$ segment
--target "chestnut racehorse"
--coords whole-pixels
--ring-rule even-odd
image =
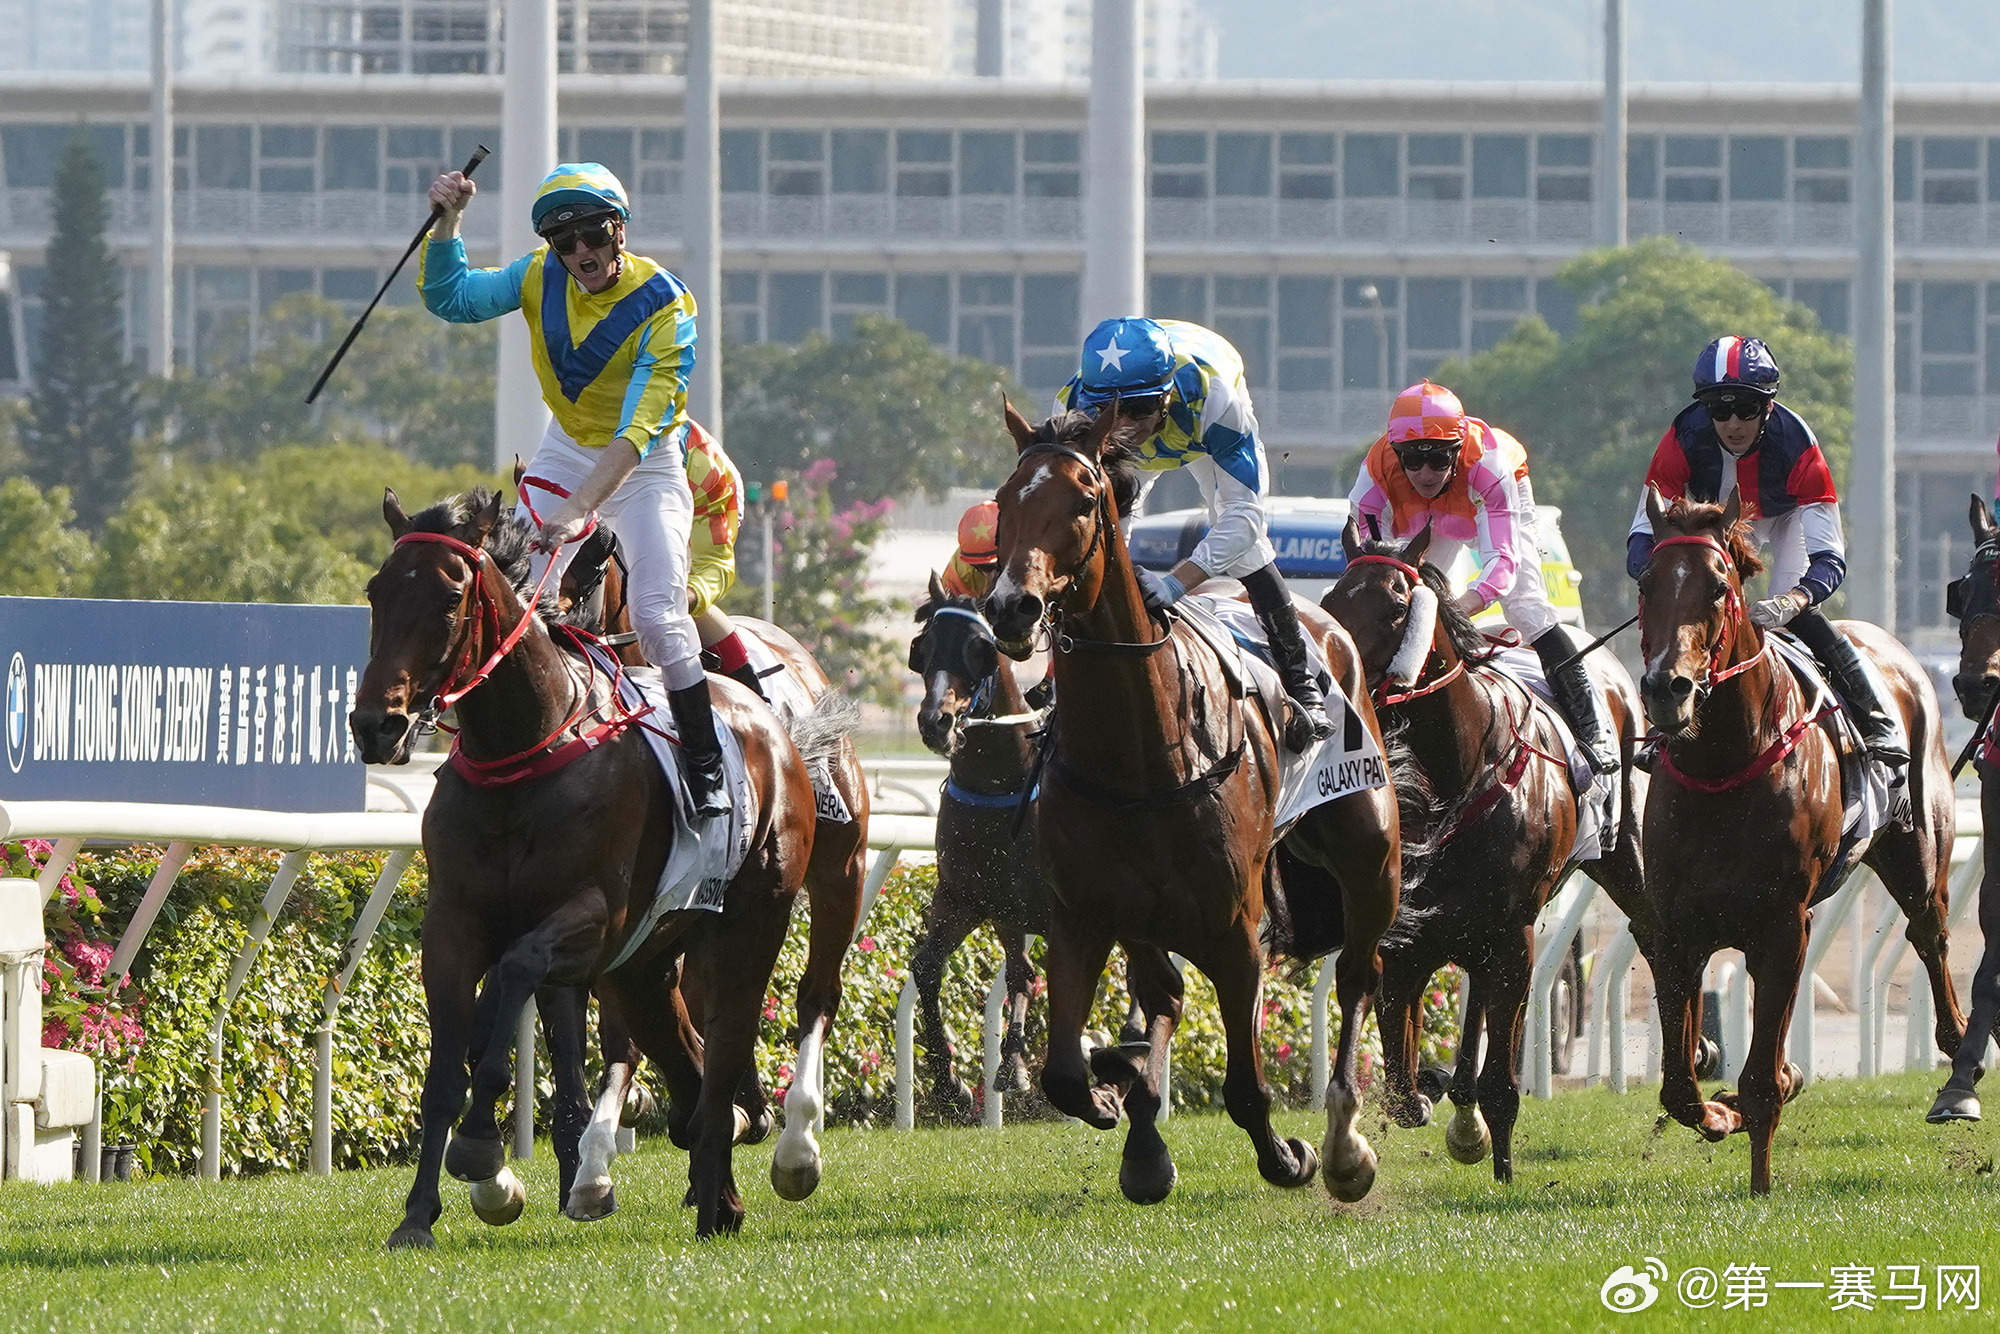
[[[603,1146],[614,1137],[625,1090],[607,1090],[593,1109],[582,1075],[586,1002],[593,987],[608,1015],[661,1068],[676,1106],[692,1109],[690,1180],[699,1236],[738,1230],[744,1215],[731,1170],[731,1150],[746,1121],[733,1098],[750,1073],[764,994],[814,842],[814,804],[807,763],[772,711],[734,683],[712,680],[718,722],[738,738],[756,810],[746,858],[726,889],[723,910],[665,913],[622,964],[610,968],[655,890],[674,840],[673,794],[641,727],[615,703],[610,676],[559,645],[543,617],[527,603],[530,526],[502,515],[498,496],[480,489],[408,517],[390,491],[383,510],[397,543],[370,584],[371,652],[349,724],[366,763],[404,763],[421,724],[454,699],[460,727],[453,763],[442,767],[422,825],[430,882],[421,944],[431,1036],[417,1176],[390,1246],[428,1246],[440,1211],[439,1167],[472,1184],[473,1209],[489,1224],[514,1221],[526,1192],[507,1166],[493,1106],[511,1085],[512,1025],[532,997],[544,1020],[556,1083],[553,1134],[567,1213],[598,1218],[612,1207]],[[684,966],[699,981],[700,1013],[689,1018],[678,988]]]
[[[985,605],[1002,649],[1019,660],[1045,625],[1051,631],[1057,702],[1035,807],[1037,853],[1056,895],[1047,951],[1049,1031],[1042,1085],[1052,1105],[1103,1130],[1130,1114],[1120,1187],[1136,1203],[1163,1200],[1175,1181],[1172,1159],[1156,1127],[1169,1041],[1182,1006],[1181,978],[1164,951],[1175,951],[1201,969],[1215,987],[1228,1045],[1223,1097],[1232,1119],[1250,1134],[1263,1178],[1286,1188],[1309,1183],[1319,1163],[1306,1143],[1274,1133],[1258,1047],[1265,919],[1283,723],[1236,694],[1215,649],[1181,616],[1160,632],[1144,608],[1113,488],[1132,485],[1133,458],[1111,435],[1115,405],[1091,417],[1071,412],[1033,428],[1009,406],[1004,416],[1018,448],[1017,467],[998,492],[998,575]],[[1359,1035],[1381,972],[1376,944],[1395,913],[1401,877],[1397,795],[1386,786],[1347,794],[1309,812],[1291,837],[1298,853],[1337,880],[1345,935],[1335,969],[1343,1023],[1327,1103],[1327,1187],[1341,1199],[1359,1200],[1373,1184],[1376,1154],[1357,1131]],[[1113,943],[1125,947],[1133,996],[1144,1010],[1150,1047],[1142,1067],[1113,1049],[1099,1048],[1086,1064],[1079,1041]],[[1343,632],[1315,608],[1301,604],[1300,616],[1363,725],[1380,741],[1355,652]]]
[[[1651,957],[1662,1027],[1664,1107],[1713,1142],[1741,1129],[1751,1136],[1751,1192],[1769,1193],[1771,1144],[1782,1106],[1802,1088],[1803,1074],[1784,1060],[1784,1043],[1802,975],[1811,905],[1831,894],[1858,862],[1872,867],[1909,918],[1907,932],[1933,987],[1939,1049],[1954,1054],[1965,1029],[1945,960],[1946,882],[1955,821],[1939,708],[1928,678],[1904,648],[1881,628],[1848,620],[1837,624],[1887,680],[1887,700],[1901,713],[1911,742],[1908,826],[1891,823],[1842,862],[1843,804],[1838,744],[1795,677],[1747,615],[1742,583],[1761,570],[1734,491],[1724,507],[1681,500],[1668,507],[1650,486],[1645,505],[1658,541],[1639,583],[1645,673],[1640,690],[1649,720],[1665,737],[1644,813],[1645,876],[1661,918]],[[1738,1092],[1704,1100],[1693,1071],[1703,968],[1716,949],[1740,948],[1755,986],[1753,1030]]]
[[[1560,731],[1521,683],[1488,665],[1494,649],[1458,606],[1446,575],[1424,561],[1432,538],[1429,524],[1406,544],[1378,541],[1364,545],[1352,519],[1342,534],[1348,565],[1321,605],[1352,637],[1386,726],[1401,733],[1437,804],[1436,827],[1406,830],[1434,847],[1422,884],[1410,889],[1383,945],[1384,976],[1378,1006],[1391,1113],[1406,1127],[1430,1123],[1432,1100],[1415,1089],[1421,1022],[1420,994],[1440,967],[1453,962],[1468,972],[1470,996],[1449,1092],[1457,1110],[1445,1134],[1448,1151],[1459,1162],[1477,1163],[1491,1147],[1495,1180],[1512,1181],[1511,1137],[1519,1106],[1519,1052],[1532,968],[1535,919],[1569,868],[1579,818]],[[1621,774],[1620,823],[1608,853],[1581,866],[1628,916],[1641,947],[1651,944],[1655,914],[1644,889],[1638,822],[1646,777],[1628,764]],[[1603,653],[1587,660],[1627,759],[1639,727],[1637,692],[1617,659]],[[1481,1026],[1489,1034],[1485,1061],[1479,1060]]]
[[[1975,1091],[1988,1043],[2000,1030],[2000,750],[1996,750],[1988,711],[1995,692],[2000,690],[2000,530],[1982,497],[1972,495],[1968,517],[1976,545],[1967,576],[1955,585],[1947,607],[1960,622],[1961,656],[1953,687],[1965,716],[1985,728],[1978,757],[1984,864],[1978,911],[1985,946],[1972,983],[1971,1006],[1964,1037],[1955,1053],[1951,1077],[1939,1093],[1927,1118],[1933,1122],[1980,1119],[1981,1107]]]

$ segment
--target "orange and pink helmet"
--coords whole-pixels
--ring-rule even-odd
[[[1386,438],[1392,446],[1420,440],[1464,440],[1467,429],[1467,417],[1461,401],[1453,392],[1426,379],[1401,391],[1390,410]]]
[[[970,507],[960,519],[957,531],[959,554],[969,565],[986,566],[997,562],[997,532],[998,506],[995,500],[984,500]]]

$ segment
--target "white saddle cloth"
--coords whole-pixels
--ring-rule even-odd
[[[759,677],[765,693],[775,710],[784,718],[804,717],[812,712],[815,701],[805,681],[789,668],[770,646],[752,629],[744,627],[740,635],[750,667]],[[808,766],[814,793],[818,821],[830,823],[850,823],[854,818],[825,764],[812,764]]]
[[[1830,687],[1823,670],[1809,648],[1786,632],[1766,636],[1807,695],[1807,710],[1817,712],[1830,702],[1835,705],[1834,726],[1842,738],[1843,846],[1851,850],[1850,865],[1878,832],[1896,818],[1908,800],[1907,788],[1894,768],[1869,757],[1842,699]],[[1878,667],[1865,655],[1861,655],[1863,669],[1870,674],[1880,699],[1891,699]]]

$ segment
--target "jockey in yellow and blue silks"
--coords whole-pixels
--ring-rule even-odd
[[[1273,660],[1298,711],[1285,740],[1296,751],[1329,733],[1322,691],[1309,664],[1301,626],[1269,541],[1265,505],[1269,476],[1239,352],[1220,334],[1188,322],[1127,317],[1103,321],[1085,339],[1079,372],[1058,394],[1056,410],[1096,411],[1116,399],[1122,437],[1134,442],[1140,468],[1156,472],[1188,467],[1201,488],[1208,507],[1209,529],[1190,555],[1167,574],[1138,570],[1148,608],[1163,611],[1194,585],[1209,577],[1235,577],[1242,583],[1269,638]]]
[[[565,163],[546,176],[535,197],[531,220],[546,246],[499,269],[469,269],[458,226],[476,187],[459,172],[444,173],[432,183],[429,199],[443,212],[421,251],[418,284],[428,310],[455,323],[481,322],[518,310],[528,322],[533,363],[553,418],[523,480],[523,501],[536,489],[552,498],[534,545],[552,561],[566,564],[593,511],[615,532],[626,555],[631,616],[641,652],[661,672],[679,734],[691,801],[702,817],[727,813],[726,787],[697,632],[688,607],[689,546],[694,503],[685,468],[687,385],[695,359],[695,302],[685,286],[659,263],[624,251],[628,198],[618,179],[599,163]]]

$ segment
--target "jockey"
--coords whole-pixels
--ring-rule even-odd
[[[1462,544],[1477,541],[1481,567],[1480,578],[1455,601],[1469,617],[1498,601],[1508,624],[1535,650],[1560,710],[1599,774],[1617,773],[1621,765],[1599,694],[1551,604],[1543,582],[1538,524],[1524,446],[1510,434],[1468,415],[1454,392],[1425,380],[1402,391],[1391,408],[1387,431],[1369,449],[1349,500],[1353,518],[1396,541],[1409,541],[1429,522],[1434,536],[1425,559],[1438,569],[1448,569]]]
[[[615,175],[598,163],[565,163],[546,176],[532,204],[532,225],[548,244],[500,269],[470,270],[459,232],[461,217],[477,189],[461,172],[444,173],[431,184],[428,198],[443,213],[421,250],[418,284],[428,310],[454,323],[482,322],[519,310],[528,322],[533,363],[553,418],[527,472],[563,500],[542,521],[534,546],[559,566],[566,565],[594,510],[618,537],[628,559],[631,616],[643,656],[660,670],[679,733],[690,797],[700,817],[727,813],[723,765],[687,589],[692,499],[685,463],[687,385],[695,357],[695,302],[685,286],[657,262],[624,250],[627,194]]]
[[[942,577],[942,587],[950,595],[983,598],[990,587],[993,575],[998,563],[997,540],[998,504],[990,498],[973,505],[962,515],[957,528],[958,546]]]
[[[1843,531],[1833,479],[1810,427],[1776,399],[1781,372],[1761,339],[1724,336],[1706,346],[1694,366],[1694,402],[1678,414],[1657,445],[1646,479],[1665,498],[1722,503],[1733,489],[1741,493],[1743,514],[1752,521],[1755,542],[1772,547],[1771,590],[1778,590],[1752,607],[1751,620],[1764,629],[1788,625],[1821,663],[1851,711],[1871,756],[1893,765],[1910,761],[1853,644],[1817,609],[1841,585],[1845,574]],[[1643,496],[1628,538],[1628,574],[1637,579],[1651,558],[1654,540]]]
[[[1273,658],[1297,713],[1285,730],[1287,746],[1298,752],[1330,732],[1321,689],[1310,666],[1302,629],[1268,537],[1264,501],[1270,480],[1239,353],[1223,337],[1194,323],[1133,317],[1104,320],[1085,339],[1079,372],[1058,394],[1056,410],[1097,411],[1116,398],[1125,436],[1135,441],[1139,467],[1154,473],[1188,466],[1208,504],[1209,529],[1190,555],[1167,574],[1136,568],[1148,609],[1160,613],[1204,579],[1223,576],[1239,578],[1269,638]]]
[[[688,425],[686,468],[693,501],[690,567],[687,581],[689,609],[703,649],[715,653],[721,671],[761,695],[766,696],[755,668],[749,663],[746,642],[718,601],[736,583],[735,546],[740,524],[742,485],[740,475],[716,438],[690,418]]]

